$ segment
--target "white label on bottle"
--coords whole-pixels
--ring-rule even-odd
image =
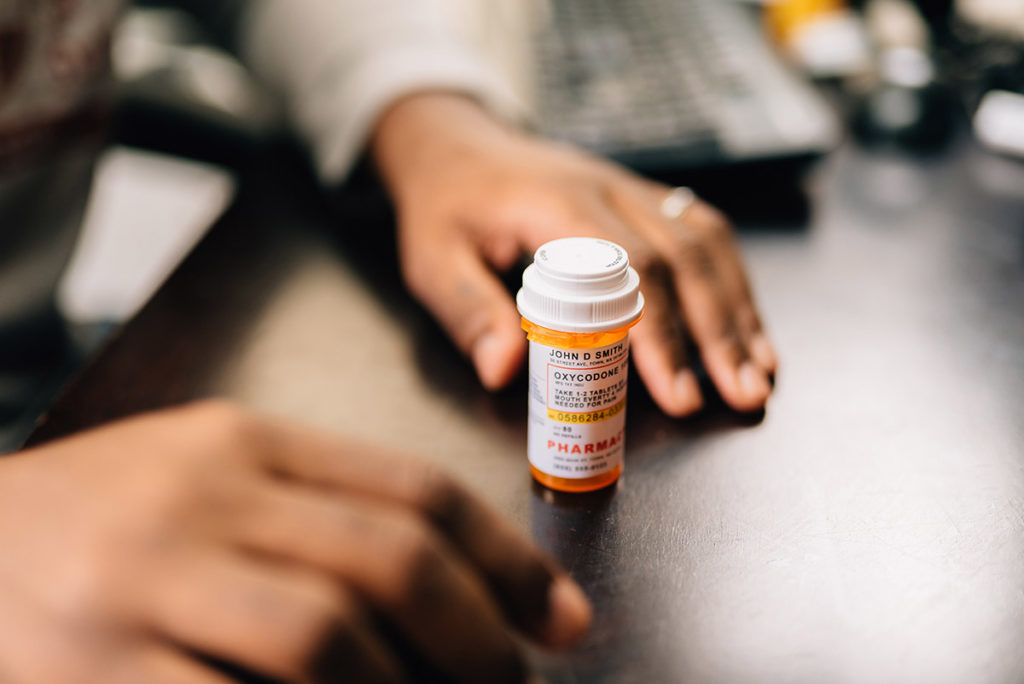
[[[583,349],[567,349],[547,346],[536,342],[530,342],[529,371],[530,380],[529,397],[528,453],[531,464],[548,475],[574,479],[593,477],[607,472],[621,463],[623,454],[628,361],[628,336],[606,347]]]

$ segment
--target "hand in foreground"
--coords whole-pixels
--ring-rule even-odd
[[[761,326],[729,224],[719,212],[698,200],[676,220],[664,218],[660,206],[671,189],[579,151],[540,141],[500,125],[471,101],[455,95],[421,94],[402,99],[381,117],[373,138],[373,155],[398,208],[400,257],[407,284],[472,361],[483,384],[489,388],[504,386],[513,376],[524,358],[525,343],[515,306],[491,270],[513,267],[522,251],[532,252],[549,239],[571,236],[605,237],[624,246],[639,273],[648,308],[631,336],[635,365],[656,402],[670,415],[682,416],[700,409],[703,399],[686,353],[688,339],[692,339],[716,388],[729,405],[741,411],[762,408],[771,392],[769,377],[776,369],[776,356]]]
[[[208,663],[218,661],[282,682],[398,682],[407,679],[390,634],[458,682],[522,682],[526,672],[508,624],[550,647],[567,647],[582,635],[590,619],[589,607],[577,586],[492,512],[446,476],[421,463],[387,453],[343,443],[285,424],[251,416],[225,404],[198,404],[122,422],[0,460],[0,681],[16,684],[126,683],[169,684],[219,684],[235,681]]]

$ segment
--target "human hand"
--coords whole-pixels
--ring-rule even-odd
[[[0,460],[0,681],[16,684],[146,683],[151,684],[225,684],[235,680],[210,664],[217,661],[279,682],[400,682],[408,677],[391,633],[456,682],[523,682],[526,668],[507,627],[511,624],[543,645],[564,648],[578,639],[589,623],[590,609],[577,586],[497,516],[448,477],[421,462],[331,439],[281,422],[255,417],[223,403],[204,403],[128,420]]]
[[[771,392],[770,377],[776,370],[776,355],[762,328],[730,226],[719,212],[698,200],[675,221],[662,216],[661,205],[671,189],[638,176],[610,162],[567,147],[541,141],[502,126],[471,101],[460,96],[428,93],[400,99],[381,119],[372,138],[374,159],[398,209],[400,258],[406,283],[474,364],[482,383],[489,388],[503,387],[515,374],[525,354],[525,341],[516,307],[492,271],[513,267],[523,250],[531,253],[550,239],[572,236],[604,237],[624,246],[640,275],[647,311],[630,336],[636,368],[655,401],[669,415],[682,416],[698,410],[704,402],[686,352],[688,339],[694,343],[717,390],[731,407],[744,411],[762,408]]]

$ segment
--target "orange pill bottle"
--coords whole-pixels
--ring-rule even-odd
[[[537,481],[553,490],[581,492],[599,489],[616,482],[621,473],[624,450],[629,331],[642,315],[644,301],[639,289],[639,278],[621,245],[595,238],[565,238],[546,243],[537,250],[533,263],[525,270],[517,304],[529,342],[528,453],[531,472]]]

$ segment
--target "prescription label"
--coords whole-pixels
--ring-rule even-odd
[[[546,474],[564,478],[587,478],[603,474],[621,463],[624,447],[625,408],[628,365],[628,336],[606,347],[582,349],[555,348],[531,340],[529,364],[530,381],[529,396],[528,453],[530,463]]]

